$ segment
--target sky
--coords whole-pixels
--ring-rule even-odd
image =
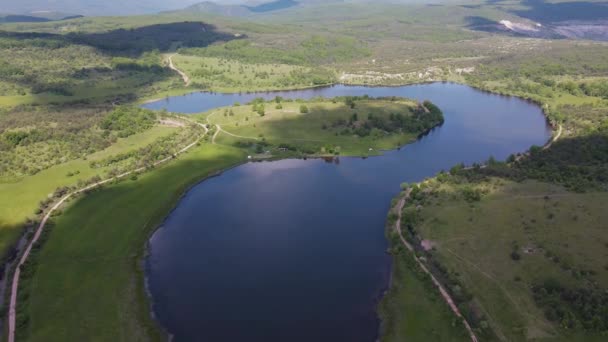
[[[145,14],[154,13],[165,10],[178,9],[183,8],[196,3],[202,2],[202,0],[0,0],[0,13],[24,14],[32,12],[53,11],[70,14],[91,15],[112,15]],[[217,0],[213,2],[228,4],[241,3],[245,0]]]
[[[53,11],[71,15],[99,16],[108,15],[121,15],[150,14],[168,10],[172,10],[181,9],[207,0],[0,0],[0,14],[29,14],[33,12]],[[221,4],[241,4],[246,3],[251,5],[275,1],[273,0],[210,0]],[[454,0],[374,0],[381,1],[399,3],[449,2]],[[345,0],[348,1],[360,2],[365,0]],[[307,0],[299,0],[304,2]]]

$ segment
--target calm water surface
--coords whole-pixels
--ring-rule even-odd
[[[379,157],[367,158],[340,158],[339,163],[330,163],[320,160],[289,160],[245,164],[201,183],[188,192],[150,240],[146,268],[156,316],[177,341],[375,341],[379,326],[375,307],[387,285],[390,269],[390,258],[385,252],[388,246],[384,236],[384,225],[391,199],[399,190],[399,183],[419,181],[459,162],[471,163],[486,160],[490,155],[502,160],[512,153],[524,151],[532,145],[542,145],[550,138],[550,132],[540,108],[523,100],[484,93],[463,85],[435,83],[415,86],[373,88],[340,86],[300,91],[257,94],[221,94],[199,93],[176,97],[145,105],[149,108],[188,113],[200,112],[236,102],[244,103],[256,97],[272,98],[277,95],[289,98],[331,97],[340,95],[403,96],[422,100],[429,99],[444,111],[445,124],[413,144]]]

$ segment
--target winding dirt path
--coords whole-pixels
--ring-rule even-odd
[[[561,124],[560,124],[556,135],[544,146],[543,145],[543,150],[545,150],[549,148],[561,137],[563,130],[563,128]]]
[[[53,213],[56,210],[69,199],[74,196],[102,185],[106,184],[115,180],[121,179],[132,174],[141,172],[147,169],[147,165],[134,170],[129,171],[108,179],[100,181],[69,193],[63,197],[46,213],[36,230],[34,236],[27,246],[18,263],[13,276],[11,290],[8,318],[8,342],[15,342],[16,318],[17,297],[20,277],[21,267],[27,260],[35,243],[39,240],[41,234]],[[206,125],[194,121],[186,118],[179,118],[185,121],[201,126],[206,132],[193,142],[183,148],[174,155],[176,156],[187,151],[201,141],[208,132]],[[151,164],[157,166],[173,159],[173,155]]]
[[[212,137],[212,144],[216,144],[215,139],[216,141],[216,138],[219,134],[221,130],[220,126],[216,124],[215,127],[216,125],[216,130],[213,136]]]
[[[216,124],[217,129],[222,132],[231,136],[239,138],[254,140],[260,140],[260,138],[256,137],[250,137],[238,135],[227,131],[222,128],[221,127],[221,126]]]
[[[185,86],[189,86],[191,82],[190,79],[186,73],[176,67],[175,66],[172,59],[175,55],[175,54],[168,56],[169,68],[175,71],[180,75],[183,80],[185,84]]]
[[[394,228],[397,232],[403,245],[411,252],[415,260],[419,266],[431,279],[434,285],[436,286],[444,300],[448,305],[456,316],[462,319],[464,325],[470,336],[471,342],[478,342],[478,340],[470,325],[462,315],[455,303],[449,294],[441,284],[427,268],[421,260],[416,256],[414,248],[410,245],[404,237],[401,230],[401,225],[402,211],[405,204],[411,193],[411,187],[399,201],[396,207],[398,217]]]

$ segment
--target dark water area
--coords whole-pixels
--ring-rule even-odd
[[[434,102],[444,111],[445,123],[417,141],[400,149],[367,159],[342,157],[332,163],[321,160],[287,160],[245,164],[198,184],[188,192],[150,240],[146,269],[155,314],[163,326],[180,341],[375,341],[379,327],[376,306],[388,284],[391,258],[386,254],[385,219],[392,199],[399,191],[399,183],[420,181],[460,162],[469,163],[485,161],[490,155],[502,160],[512,153],[525,151],[532,145],[543,145],[550,137],[550,130],[540,108],[520,99],[485,93],[463,85],[436,83],[415,86],[373,88],[340,86],[291,92],[264,93],[263,97],[309,98],[315,96],[332,97],[342,95],[401,96]],[[151,108],[191,113],[199,112],[238,101],[244,103],[263,94],[236,95],[197,93],[145,105]]]

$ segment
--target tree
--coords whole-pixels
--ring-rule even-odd
[[[300,108],[300,113],[304,114],[309,112],[309,110],[307,106],[305,105],[301,105]]]
[[[256,111],[260,116],[264,116],[265,114],[265,107],[263,103],[261,103],[257,105],[257,107]]]
[[[530,151],[529,149],[531,155],[536,155],[540,152],[542,151],[542,147],[535,145],[534,145],[530,147]]]

